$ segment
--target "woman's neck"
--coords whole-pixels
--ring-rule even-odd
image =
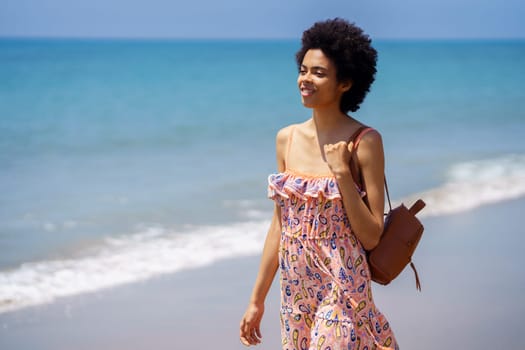
[[[348,116],[339,110],[339,108],[328,108],[324,109],[314,109],[312,113],[312,119],[318,134],[322,134],[331,133],[338,130],[352,120]]]

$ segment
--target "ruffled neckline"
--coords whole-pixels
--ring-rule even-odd
[[[272,174],[269,175],[268,180],[269,185],[268,190],[268,197],[274,199],[278,196],[285,198],[289,198],[293,196],[303,199],[312,198],[318,198],[322,197],[330,200],[342,198],[336,179],[333,175],[313,174],[304,174],[287,168],[284,172]],[[355,184],[362,197],[367,194]]]

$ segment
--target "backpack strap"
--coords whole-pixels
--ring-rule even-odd
[[[354,142],[352,153],[351,166],[352,177],[362,190],[362,179],[361,174],[359,170],[358,165],[353,159],[353,155],[357,150],[359,143],[364,135],[368,132],[375,129],[370,127],[364,126],[358,129],[354,134],[350,140]],[[392,206],[387,183],[386,178],[386,174],[384,177],[384,185],[388,203],[389,207],[389,210],[392,210]],[[359,173],[359,177],[355,174]],[[417,210],[418,212],[421,208]],[[387,213],[384,214],[387,215]]]
[[[370,131],[374,130],[373,128],[366,126],[362,126],[354,133],[349,141],[353,141],[353,149],[356,150],[363,136]]]
[[[362,126],[356,130],[348,140],[348,143],[353,142],[352,153],[350,161],[351,173],[354,181],[362,190],[362,181],[361,174],[359,170],[359,165],[357,159],[354,155],[361,140],[364,135],[368,132],[374,130],[373,128],[366,126]]]

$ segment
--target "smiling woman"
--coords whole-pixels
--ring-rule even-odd
[[[347,113],[356,111],[369,90],[376,72],[377,51],[371,46],[371,41],[360,28],[340,18],[317,23],[303,34],[302,46],[297,55],[299,70],[298,85],[303,105],[312,109],[312,117],[303,123],[291,125],[280,130],[277,135],[277,164],[279,173],[269,176],[269,197],[275,201],[274,215],[265,243],[259,271],[248,307],[240,323],[240,339],[244,345],[255,345],[261,342],[260,324],[264,311],[264,301],[276,272],[280,267],[281,283],[281,333],[283,349],[399,349],[397,342],[387,320],[376,307],[372,295],[370,273],[365,251],[376,247],[383,229],[384,195],[383,191],[384,157],[381,136],[377,131],[362,124]],[[358,184],[353,181],[352,171],[361,180]]]
[[[309,108],[325,106],[328,106],[340,101],[341,97],[351,86],[351,82],[347,81],[341,84],[337,83],[336,74],[336,68],[329,58],[325,56],[322,50],[318,49],[310,49],[305,55],[300,67],[300,71],[298,83],[301,94],[303,105]]]

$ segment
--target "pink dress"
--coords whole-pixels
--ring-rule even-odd
[[[375,306],[372,296],[370,275],[365,250],[352,232],[351,225],[346,214],[335,178],[331,176],[317,176],[298,173],[289,168],[283,173],[269,175],[269,196],[280,206],[282,230],[279,253],[281,296],[281,319],[282,349],[287,350],[305,349],[314,350],[344,350],[399,349],[393,333],[386,319]]]

